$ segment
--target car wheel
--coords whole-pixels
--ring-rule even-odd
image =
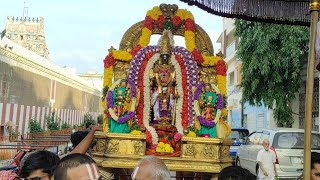
[[[236,166],[241,166],[240,160],[238,156],[236,159]]]

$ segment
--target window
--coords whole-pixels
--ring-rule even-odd
[[[304,149],[304,133],[302,132],[280,132],[276,134],[275,135],[273,143],[273,147],[277,149]],[[312,142],[311,144],[313,150],[320,150],[320,135],[318,134],[312,134],[311,138]]]
[[[229,56],[235,51],[235,41],[231,42],[233,43],[230,43],[226,49],[226,53],[225,53],[227,58]]]
[[[20,35],[20,40],[23,40],[23,35]]]
[[[229,86],[230,86],[234,85],[235,81],[235,75],[234,71],[230,73],[229,74]]]

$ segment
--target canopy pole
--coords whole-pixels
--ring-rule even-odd
[[[304,179],[308,180],[311,179],[311,141],[312,125],[312,121],[313,99],[314,82],[315,60],[315,49],[316,37],[318,17],[318,11],[320,8],[320,0],[310,0],[310,10],[311,14],[310,27],[310,36],[309,47],[308,68],[307,72],[306,93],[306,97],[305,108],[306,106],[305,115],[305,121],[304,126],[305,124],[304,145]]]

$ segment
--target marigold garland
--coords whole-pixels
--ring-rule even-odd
[[[132,54],[128,52],[120,50],[113,50],[112,53],[114,59],[125,61],[131,61],[132,57]]]

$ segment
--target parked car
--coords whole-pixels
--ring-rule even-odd
[[[303,170],[304,150],[304,131],[301,129],[295,129],[283,128],[285,129],[268,130],[264,130],[251,133],[246,139],[244,143],[239,147],[236,158],[236,165],[238,165],[249,170],[252,173],[257,175],[258,166],[257,159],[257,155],[259,151],[263,148],[261,144],[264,139],[269,139],[270,143],[270,149],[275,153],[276,157],[276,166],[279,178],[284,179],[293,179],[298,177],[302,174]],[[320,134],[316,132],[312,132],[312,151],[320,152]]]
[[[230,155],[232,158],[234,162],[235,164],[235,162],[237,151],[240,146],[243,142],[245,137],[246,137],[250,134],[249,133],[248,129],[240,128],[232,128],[231,133],[228,138],[230,138],[234,139],[234,141],[231,147],[230,148]]]

